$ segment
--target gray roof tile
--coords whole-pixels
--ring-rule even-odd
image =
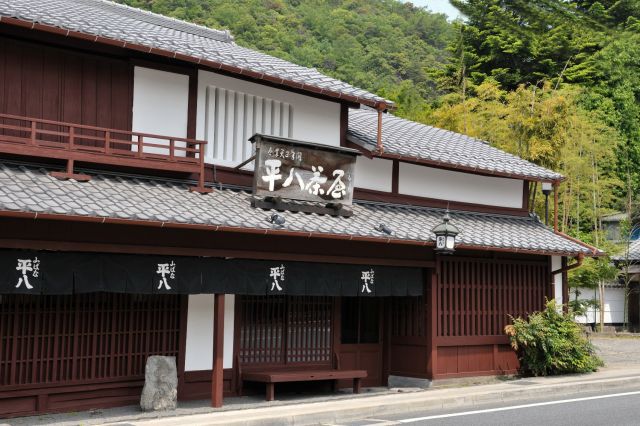
[[[207,60],[274,78],[291,81],[300,86],[335,92],[340,97],[347,95],[354,96],[362,103],[371,104],[382,102],[392,105],[393,103],[373,94],[322,74],[315,69],[303,67],[266,54],[236,45],[228,32],[216,30],[107,1],[99,0],[5,0],[0,3],[0,16],[4,16],[92,35],[163,50],[199,59]]]
[[[404,157],[436,162],[453,167],[463,167],[491,173],[495,173],[537,180],[562,180],[562,175],[495,148],[487,142],[465,135],[433,127],[396,117],[390,114],[383,114],[382,140],[385,154],[394,154]],[[377,112],[367,109],[351,109],[349,115],[348,139],[372,151],[376,148],[377,136]]]
[[[250,208],[251,194],[246,191],[227,189],[214,189],[213,193],[204,195],[189,192],[185,184],[149,178],[130,178],[103,173],[95,174],[89,182],[59,181],[51,178],[44,168],[19,166],[11,163],[0,163],[0,210],[5,210],[99,217],[216,225],[237,228],[270,229],[274,227],[266,221],[272,212]],[[444,212],[440,209],[401,205],[393,205],[358,201],[353,204],[353,216],[349,218],[290,212],[279,213],[286,217],[286,223],[280,230],[358,236],[371,238],[409,240],[421,243],[433,241],[434,236],[430,230],[441,221]],[[536,218],[451,211],[452,222],[463,231],[458,238],[460,244],[468,247],[499,248],[515,251],[527,250],[552,254],[592,254],[588,248],[554,233]],[[392,230],[393,234],[389,236],[374,229],[381,221]],[[121,195],[131,206],[126,208],[113,195]],[[63,198],[74,200],[73,204],[80,204],[83,208],[73,208],[69,203],[61,202]],[[33,190],[45,185],[54,190],[46,192],[37,192]]]
[[[636,264],[640,259],[640,240],[633,240],[628,242],[628,254],[626,244],[623,247],[620,253],[619,252],[616,256],[612,256],[612,259],[621,262],[628,262]]]

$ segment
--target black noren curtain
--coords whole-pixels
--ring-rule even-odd
[[[88,253],[0,250],[0,294],[63,294],[105,292],[148,294],[183,294],[216,293],[251,295],[346,296],[376,297],[397,296],[418,296],[423,294],[423,274],[420,268],[299,262],[207,258],[176,256],[160,256]]]

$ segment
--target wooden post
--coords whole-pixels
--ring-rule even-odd
[[[567,313],[568,311],[569,294],[568,277],[568,273],[566,270],[562,272],[562,288],[563,308],[563,312]],[[563,256],[561,264],[562,268],[566,268],[568,264],[567,257]]]
[[[211,406],[215,408],[223,407],[223,361],[224,339],[224,314],[225,294],[215,294],[214,299],[214,313],[213,336],[213,354],[211,400]]]
[[[202,194],[211,193],[214,189],[205,187],[205,170],[204,145],[200,144],[198,153],[199,157],[199,170],[198,185],[190,187],[189,190],[193,192],[197,192]]]
[[[37,135],[36,137],[37,131],[37,123],[36,121],[32,121],[31,123],[30,142],[31,145],[36,145],[36,143]]]
[[[106,154],[110,154],[111,153],[111,149],[110,145],[111,141],[111,132],[107,130],[105,133],[105,146],[104,151]]]
[[[425,310],[427,338],[428,340],[426,348],[429,352],[429,356],[427,366],[427,375],[430,380],[434,380],[437,370],[437,345],[436,340],[438,332],[438,328],[437,324],[439,311],[440,308],[437,303],[438,287],[438,270],[441,266],[441,262],[438,261],[435,268],[431,269],[430,285],[425,293],[425,301],[427,304],[427,309]]]
[[[546,294],[547,299],[551,300],[555,298],[555,275],[550,273],[554,270],[553,269],[552,256],[548,256],[548,269],[550,278],[550,282],[548,290]],[[545,301],[540,301],[543,303],[542,306],[544,306],[544,302]]]
[[[75,129],[73,126],[69,126],[68,146],[67,149],[72,151],[73,149],[74,151],[75,139]]]

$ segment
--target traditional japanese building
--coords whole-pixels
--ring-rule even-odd
[[[345,380],[364,371],[363,386],[383,385],[396,376],[428,380],[515,372],[519,364],[502,331],[510,315],[523,315],[543,307],[545,298],[567,299],[566,273],[570,259],[599,254],[597,250],[544,225],[530,210],[530,189],[543,182],[557,186],[564,177],[494,148],[480,140],[394,117],[392,102],[309,69],[236,45],[229,34],[100,0],[9,0],[0,2],[0,417],[138,403],[148,355],[176,356],[180,400],[211,398],[214,405],[222,405],[222,396],[265,389],[258,375],[276,371],[350,371]],[[459,231],[452,248],[444,236],[439,248],[432,230],[443,223],[448,208],[447,229]]]

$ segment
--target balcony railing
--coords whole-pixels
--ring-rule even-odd
[[[4,114],[0,114],[0,153],[67,160],[66,172],[52,172],[51,175],[61,179],[75,179],[81,181],[91,180],[89,175],[74,173],[74,162],[80,162],[129,167],[133,168],[192,173],[199,175],[198,185],[189,189],[199,192],[211,192],[204,185],[204,152],[206,141],[97,127],[47,120]]]

